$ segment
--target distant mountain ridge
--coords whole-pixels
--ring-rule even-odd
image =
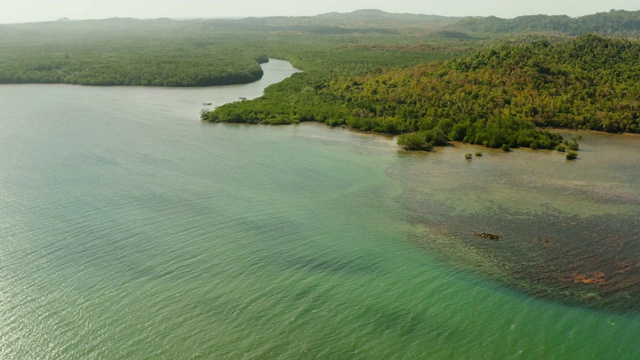
[[[333,19],[349,19],[372,20],[393,20],[430,22],[447,21],[456,21],[464,19],[464,17],[451,17],[429,14],[431,15],[423,14],[401,13],[391,13],[376,9],[361,9],[363,10],[358,10],[348,13],[340,13],[334,12],[317,15],[316,18]]]
[[[192,19],[188,20],[115,18],[100,20],[79,20],[69,21],[65,18],[53,22],[33,23],[14,25],[4,25],[2,27],[48,29],[55,31],[66,29],[82,29],[89,25],[96,25],[91,31],[98,29],[107,29],[112,32],[120,30],[124,32],[147,28],[150,32],[172,29],[177,32],[189,27],[201,27],[212,30],[239,30],[261,32],[280,32],[284,31],[334,35],[357,33],[396,33],[409,32],[418,33],[441,32],[444,37],[464,39],[470,36],[500,36],[512,34],[539,33],[574,36],[593,33],[609,36],[640,37],[640,11],[615,10],[574,18],[564,15],[530,15],[507,19],[492,16],[486,17],[452,17],[436,15],[401,13],[391,13],[375,9],[364,9],[346,13],[331,12],[312,16],[300,16],[250,17],[238,19]]]
[[[435,29],[454,24],[464,18],[433,15],[398,13],[390,13],[374,9],[366,9],[345,13],[332,12],[313,16],[287,17],[283,16],[257,18],[253,17],[232,20],[214,19],[204,20],[206,26],[219,29],[227,28],[254,31],[302,31],[314,33],[327,33],[331,34],[352,33],[356,29],[366,32],[379,32],[383,33],[394,32],[401,29],[411,27],[426,29]]]
[[[215,19],[203,20],[208,27],[221,29],[225,28],[255,31],[297,31],[334,34],[351,33],[360,30],[364,32],[399,32],[411,30],[422,31],[451,31],[468,35],[498,35],[532,33],[551,33],[561,35],[577,36],[589,33],[595,33],[611,36],[640,36],[640,11],[615,10],[574,18],[564,15],[530,15],[507,19],[492,16],[486,17],[451,17],[435,15],[400,13],[391,13],[375,9],[364,9],[346,13],[331,12],[314,16],[288,17],[283,16],[258,18],[254,17],[230,20]]]
[[[504,19],[492,16],[480,18],[472,17],[466,18],[453,25],[454,29],[476,33],[499,34],[517,33],[548,32],[574,36],[582,35],[588,33],[597,33],[605,35],[630,36],[640,36],[640,11],[611,10],[605,13],[600,13],[574,18],[564,15],[540,15],[522,16],[511,19]]]

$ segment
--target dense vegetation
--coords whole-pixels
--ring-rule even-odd
[[[193,86],[225,85],[251,82],[261,78],[263,74],[259,62],[268,61],[267,57],[250,48],[238,49],[229,38],[214,42],[205,36],[195,24],[160,20],[109,19],[97,21],[79,21],[16,25],[0,27],[0,83],[61,83],[91,85]]]
[[[467,18],[456,23],[453,27],[459,30],[477,33],[492,34],[546,32],[577,36],[589,33],[597,33],[603,35],[615,36],[636,37],[640,36],[640,11],[611,10],[607,13],[601,13],[575,18],[564,16],[549,16],[545,15],[523,16],[512,19],[503,19],[495,17],[479,18]]]
[[[269,57],[285,59],[305,71],[267,89],[263,98],[229,104],[201,114],[203,120],[252,123],[283,124],[314,121],[366,131],[400,134],[399,144],[410,149],[424,149],[456,140],[496,147],[553,148],[561,139],[538,128],[543,127],[581,128],[617,132],[638,132],[638,84],[634,81],[640,69],[635,63],[639,53],[638,42],[587,35],[574,40],[564,35],[588,32],[611,34],[640,34],[640,12],[615,11],[579,18],[536,16],[505,20],[494,18],[453,18],[430,15],[391,14],[375,10],[364,10],[346,14],[331,13],[313,17],[186,21],[117,19],[94,21],[72,21],[0,26],[0,83],[57,82],[92,85],[200,86],[250,82],[263,75],[259,64]],[[528,35],[503,35],[521,32]]]
[[[342,125],[359,130],[397,134],[404,133],[418,133],[400,137],[399,144],[409,149],[419,149],[453,140],[495,147],[508,147],[554,148],[562,139],[535,127],[579,128],[615,132],[640,132],[640,85],[637,81],[640,65],[637,61],[640,54],[640,44],[627,40],[602,38],[594,35],[586,35],[570,41],[553,43],[545,41],[521,44],[507,44],[482,50],[473,55],[440,63],[378,72],[314,82],[307,74],[297,74],[289,80],[268,88],[264,97],[250,102],[238,102],[222,106],[211,112],[202,112],[203,120],[216,121],[279,124],[306,121],[321,121],[333,126]]]
[[[387,69],[420,64],[461,54],[492,40],[496,34],[531,32],[551,32],[570,35],[591,32],[640,36],[640,12],[614,11],[574,19],[565,17],[531,16],[507,20],[495,18],[457,18],[432,15],[392,14],[376,10],[361,10],[346,14],[331,13],[310,17],[286,17],[177,21],[167,19],[149,20],[119,19],[72,21],[11,25],[0,25],[0,83],[63,83],[99,85],[206,86],[254,81],[262,75],[258,62],[266,61],[266,56],[288,59],[307,72],[340,72],[349,75],[372,71],[380,67]]]

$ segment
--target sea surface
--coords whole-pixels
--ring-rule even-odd
[[[559,152],[518,149],[508,153],[458,143],[426,154],[399,151],[393,138],[310,124],[275,127],[201,123],[198,115],[205,102],[220,104],[260,96],[265,86],[282,80],[297,71],[287,62],[273,60],[264,66],[264,79],[248,85],[191,89],[49,85],[0,85],[0,359],[592,359],[640,359],[640,136],[563,133],[566,138],[581,136],[578,161],[568,161]],[[484,156],[466,160],[465,153],[478,151]],[[484,239],[481,233],[499,235],[499,240]]]

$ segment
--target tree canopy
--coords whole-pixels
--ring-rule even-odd
[[[104,20],[60,22],[4,26],[0,31],[0,83],[62,83],[88,85],[198,86],[225,85],[251,82],[260,79],[263,73],[259,63],[267,61],[266,56],[250,48],[239,49],[228,37],[208,37],[194,24],[162,20],[108,19]]]
[[[612,132],[640,132],[640,85],[637,81],[640,65],[636,60],[640,54],[640,43],[628,40],[606,38],[594,35],[587,35],[568,41],[552,43],[544,40],[524,43],[507,43],[481,50],[472,55],[442,62],[397,69],[374,71],[359,75],[317,78],[310,74],[297,74],[281,83],[269,87],[263,97],[254,101],[231,103],[202,114],[203,119],[209,121],[277,124],[316,120],[334,126],[341,125],[357,130],[396,134],[417,132],[434,145],[442,144],[442,139],[461,141],[493,147],[507,145],[511,147],[554,148],[562,139],[538,127],[551,127],[598,130]]]
[[[549,16],[543,15],[522,16],[511,19],[503,19],[492,16],[488,17],[481,17],[467,18],[455,23],[454,28],[474,33],[495,34],[503,34],[530,33],[534,32],[555,33],[576,36],[591,33],[597,33],[603,35],[613,36],[638,37],[640,33],[640,11],[612,10],[608,12],[574,18],[564,15]]]

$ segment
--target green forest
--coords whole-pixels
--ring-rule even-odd
[[[564,15],[551,16],[545,15],[519,16],[513,19],[503,19],[495,17],[479,18],[467,18],[455,23],[454,28],[475,33],[493,34],[516,33],[555,33],[575,36],[593,33],[610,36],[633,37],[637,38],[640,32],[640,11],[612,10],[606,13],[601,13],[574,18]]]
[[[399,144],[409,148],[422,148],[429,145],[441,145],[451,140],[496,147],[555,148],[562,139],[538,128],[547,127],[596,130],[611,132],[640,132],[640,85],[638,81],[640,44],[629,40],[604,38],[596,35],[585,35],[575,39],[554,43],[544,40],[508,43],[480,50],[471,55],[442,62],[416,66],[322,80],[303,73],[267,89],[263,97],[250,102],[234,102],[200,114],[205,121],[277,124],[317,121],[333,126],[343,125],[356,130],[396,134],[417,133],[400,137]]]
[[[269,60],[266,56],[250,48],[239,48],[227,36],[214,39],[204,35],[197,24],[163,20],[108,19],[107,20],[58,22],[0,26],[0,83],[59,83],[108,86],[113,85],[168,86],[205,86],[247,83],[260,79],[263,74],[259,64]]]
[[[168,19],[144,20],[118,18],[103,20],[68,21],[0,26],[0,83],[62,83],[86,85],[207,86],[252,82],[263,76],[260,64],[271,58],[287,60],[304,71],[266,89],[264,96],[254,100],[231,103],[200,114],[203,121],[273,124],[287,124],[312,121],[359,130],[400,135],[399,144],[408,149],[426,149],[454,140],[494,147],[555,148],[563,139],[545,130],[549,128],[587,129],[612,132],[640,132],[638,74],[640,11],[614,11],[575,18],[563,16],[526,16],[513,19],[485,18],[459,18],[430,15],[392,14],[376,10],[362,10],[346,14],[331,13],[310,17],[285,17],[175,21]]]

